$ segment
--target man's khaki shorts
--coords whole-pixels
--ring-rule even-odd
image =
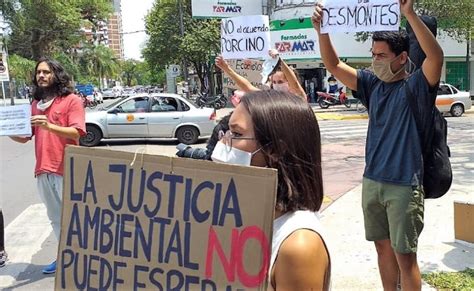
[[[424,204],[424,194],[421,187],[405,186],[377,182],[364,177],[362,192],[362,203],[366,236],[366,240],[375,241],[390,239],[393,248],[395,252],[404,254],[409,253],[413,253],[417,251],[417,246],[418,238],[423,228]]]

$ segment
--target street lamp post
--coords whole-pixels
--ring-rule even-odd
[[[8,51],[5,38],[4,33],[6,27],[2,26],[0,26],[1,31],[0,53],[1,57],[0,62],[4,68],[2,69],[7,70],[8,70],[7,61],[8,63],[7,57],[8,59]],[[4,107],[6,104],[5,97],[5,84],[3,78],[2,80],[2,89],[3,99]],[[3,51],[5,51],[5,59],[6,63],[4,65],[3,62]],[[14,105],[14,98],[12,94],[11,95],[11,105]],[[8,75],[8,71],[6,71],[7,77]]]
[[[186,98],[190,99],[189,98],[190,96],[189,87],[189,81],[188,66],[187,62],[185,58],[183,58],[182,63],[184,77],[185,81],[186,91]],[[180,23],[180,29],[181,37],[184,37],[184,24],[182,2],[181,0],[178,0],[179,15]]]

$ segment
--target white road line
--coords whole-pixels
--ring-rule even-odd
[[[340,126],[332,126],[320,127],[321,132],[322,131],[333,130],[338,130],[359,129],[366,129],[366,131],[368,127],[367,125],[349,126],[342,126],[338,125]]]
[[[11,286],[15,282],[18,275],[26,269],[31,262],[34,255],[40,250],[43,243],[52,232],[52,228],[46,213],[46,209],[44,204],[35,204],[30,206],[26,209],[9,224],[5,229],[5,248],[8,254],[8,260],[6,266],[0,269],[0,289]]]
[[[367,129],[357,129],[347,128],[347,129],[327,131],[321,131],[321,134],[330,134],[341,133],[347,135],[351,135],[351,133],[367,133]]]

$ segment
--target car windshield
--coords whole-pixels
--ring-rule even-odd
[[[104,107],[102,110],[108,110],[112,108],[117,105],[117,104],[121,102],[127,98],[129,97],[123,97],[119,99]]]

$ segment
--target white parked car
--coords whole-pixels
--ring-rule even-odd
[[[121,138],[176,138],[180,143],[193,144],[197,142],[200,137],[207,137],[211,135],[216,123],[214,110],[210,108],[198,108],[187,100],[176,94],[139,94],[128,97],[124,97],[106,107],[95,112],[86,112],[86,128],[87,134],[80,139],[80,144],[84,146],[96,146],[102,139]]]
[[[106,89],[103,89],[102,91],[103,99],[113,98],[111,99],[113,99],[119,96],[117,91],[110,88]]]
[[[461,91],[449,84],[441,83],[438,89],[438,93],[436,101],[436,105],[440,112],[449,113],[453,116],[458,117],[462,116],[465,111],[470,109],[472,105],[472,101],[470,97],[470,93],[466,91]]]

